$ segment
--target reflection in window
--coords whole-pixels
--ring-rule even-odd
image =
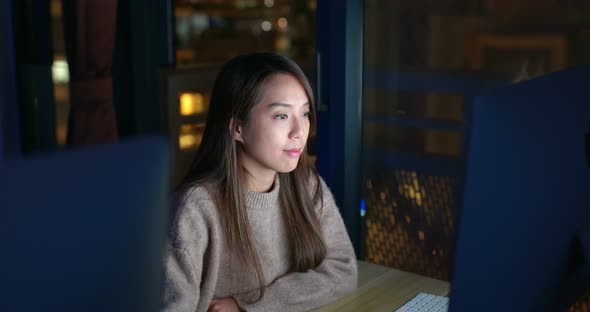
[[[181,150],[196,149],[200,144],[202,140],[204,128],[205,124],[190,124],[188,125],[181,125],[180,129],[179,140],[179,146]]]
[[[188,116],[205,112],[204,101],[204,96],[200,93],[181,93],[179,99],[180,97],[180,114],[183,116]]]
[[[174,0],[175,12],[176,64],[180,66],[208,63],[222,63],[237,55],[259,51],[274,51],[291,57],[300,65],[313,63],[315,48],[315,28],[316,0],[210,0],[193,1],[189,0]]]
[[[55,129],[56,143],[60,146],[65,146],[67,138],[67,122],[70,105],[69,100],[69,71],[68,64],[66,60],[63,30],[62,2],[59,0],[51,0],[50,5],[51,18],[52,36],[53,44],[52,42],[53,53],[52,76],[55,111]]]

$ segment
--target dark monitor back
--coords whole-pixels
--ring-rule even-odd
[[[581,261],[575,238],[584,227],[590,226],[590,171],[587,158],[585,138],[590,129],[590,66],[583,66],[507,87],[477,98],[474,109],[472,133],[468,161],[463,210],[459,225],[454,267],[451,285],[450,311],[557,311],[559,306],[580,294],[584,277],[579,275],[576,261]]]
[[[0,311],[157,311],[159,302],[161,256],[165,234],[167,194],[169,187],[169,151],[166,143],[159,139],[143,139],[135,141],[63,152],[27,160],[0,164],[0,238],[2,249],[0,260]]]

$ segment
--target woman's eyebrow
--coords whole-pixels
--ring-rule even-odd
[[[269,104],[268,103],[267,107],[285,107],[289,108],[293,106],[294,105],[286,103],[278,102],[274,102]],[[303,106],[310,106],[310,104],[311,103],[307,102],[302,105]]]

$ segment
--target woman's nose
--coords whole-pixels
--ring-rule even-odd
[[[301,124],[304,122],[298,119],[300,118],[294,118],[292,125],[290,136],[291,139],[300,139],[303,137],[304,133],[303,134],[304,130],[303,128],[305,126]]]

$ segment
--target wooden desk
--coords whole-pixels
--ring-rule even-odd
[[[450,284],[446,282],[370,263],[362,261],[358,261],[359,272],[358,283],[358,287],[353,293],[315,311],[322,312],[329,311],[350,312],[365,311],[383,311],[392,312],[420,292],[425,292],[438,295],[448,296],[449,292]]]

